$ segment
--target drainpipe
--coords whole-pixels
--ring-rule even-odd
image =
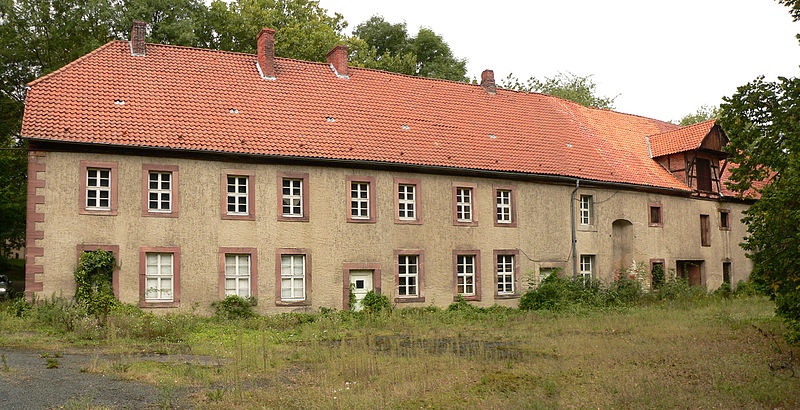
[[[573,277],[577,277],[577,272],[576,237],[575,205],[576,199],[575,195],[579,188],[579,184],[580,180],[576,178],[575,182],[576,184],[574,189],[571,194],[571,204],[570,208],[571,212],[571,250],[573,266]]]

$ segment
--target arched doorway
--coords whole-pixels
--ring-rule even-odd
[[[633,225],[630,221],[623,219],[617,219],[612,224],[613,252],[613,266],[616,273],[621,272],[620,268],[630,268],[633,261]]]

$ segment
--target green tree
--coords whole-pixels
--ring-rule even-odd
[[[705,105],[700,106],[695,113],[691,113],[686,115],[678,121],[678,125],[682,126],[686,126],[694,124],[716,118],[719,118],[720,110],[718,106]]]
[[[778,0],[778,3],[784,5],[790,9],[790,14],[795,22],[800,21],[800,0]],[[800,41],[800,34],[796,34],[799,41]]]
[[[566,73],[560,73],[552,77],[544,77],[544,81],[532,76],[523,81],[511,74],[499,83],[502,88],[519,91],[541,93],[550,95],[572,101],[585,106],[607,109],[613,109],[616,96],[612,97],[606,97],[597,95],[596,86],[590,75],[582,76],[568,72]]]
[[[781,78],[771,83],[760,77],[752,82],[738,88],[736,93],[723,99],[720,121],[731,141],[728,147],[731,162],[738,165],[731,168],[731,188],[742,195],[755,191],[761,196],[745,213],[743,221],[747,226],[748,233],[742,245],[755,265],[750,277],[776,301],[777,313],[784,317],[788,326],[787,341],[800,344],[800,267],[797,263],[800,258],[800,108],[800,78]]]
[[[427,28],[421,28],[415,36],[410,36],[405,23],[390,24],[380,16],[374,16],[368,20],[358,25],[353,32],[353,37],[348,40],[353,65],[370,68],[378,69],[410,75],[446,79],[456,81],[466,81],[466,59],[455,58],[449,46],[440,35]]]

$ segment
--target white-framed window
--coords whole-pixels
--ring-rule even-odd
[[[398,218],[401,220],[416,220],[416,185],[410,184],[398,184]]]
[[[148,181],[148,210],[151,212],[172,212],[172,172],[150,171]]]
[[[145,290],[145,300],[155,302],[167,302],[173,300],[173,294],[174,272],[173,267],[174,255],[171,253],[146,253]]]
[[[86,173],[87,178],[86,185],[86,210],[111,210],[111,170],[100,168],[87,168]]]
[[[457,277],[457,293],[460,295],[469,296],[473,296],[476,294],[475,289],[475,262],[476,258],[475,255],[457,255],[456,273]]]
[[[234,295],[246,298],[251,296],[251,259],[249,254],[225,254],[225,296]]]
[[[585,225],[593,225],[593,197],[590,195],[580,195],[579,204],[580,220],[580,224]]]
[[[473,218],[472,213],[473,213],[472,198],[472,188],[457,187],[456,190],[456,217],[458,222],[472,222]]]
[[[283,178],[282,183],[282,215],[285,217],[303,217],[303,194],[302,189],[303,179]]]
[[[306,260],[306,256],[301,254],[283,254],[281,257],[281,300],[305,300]]]
[[[500,295],[514,294],[514,278],[515,274],[514,269],[514,255],[501,255],[497,255],[496,267],[497,283],[497,293]]]
[[[350,200],[351,206],[350,205],[351,218],[356,219],[370,219],[369,198],[370,193],[369,190],[369,182],[354,182],[351,182]]]
[[[593,277],[594,261],[594,255],[580,255],[580,274],[584,285],[591,282]]]
[[[227,178],[227,214],[232,215],[248,215],[249,213],[248,203],[249,187],[249,176],[241,176],[229,175]]]
[[[419,255],[398,255],[398,296],[418,296],[419,263]]]
[[[496,192],[496,217],[497,223],[512,223],[512,194],[511,190],[498,189]]]

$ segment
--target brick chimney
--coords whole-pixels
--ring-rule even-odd
[[[489,94],[496,94],[496,86],[493,71],[487,69],[482,72],[480,86]]]
[[[257,40],[257,60],[260,71],[263,78],[275,80],[276,76],[274,65],[274,36],[275,30],[266,28],[263,28],[258,35]]]
[[[147,24],[143,21],[139,20],[134,20],[132,26],[130,39],[131,53],[132,56],[145,56],[146,50],[145,44],[146,32],[146,28]]]
[[[348,67],[348,51],[346,46],[342,45],[336,45],[333,49],[326,54],[327,62],[329,63],[337,77],[342,78],[349,78]]]

